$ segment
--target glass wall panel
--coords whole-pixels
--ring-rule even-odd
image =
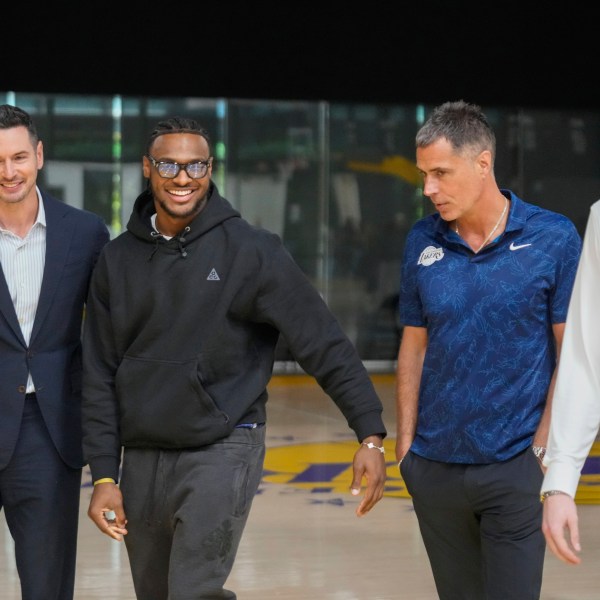
[[[423,197],[421,179],[415,164],[414,136],[433,106],[411,104],[386,105],[291,101],[62,95],[0,92],[0,101],[18,105],[33,114],[44,144],[46,162],[39,183],[62,201],[100,214],[110,226],[113,237],[124,230],[135,200],[145,185],[140,164],[148,136],[159,120],[172,116],[187,116],[198,120],[211,134],[214,152],[213,179],[220,191],[249,222],[279,234],[290,253],[323,295],[370,370],[392,370],[401,333],[397,318],[400,263],[407,232],[416,220],[432,211],[431,201]],[[496,178],[500,186],[510,188],[523,199],[569,216],[583,234],[590,205],[600,197],[600,111],[538,110],[515,107],[484,107],[497,136]],[[282,340],[277,355],[279,365],[294,363]]]
[[[330,305],[339,316],[345,329],[358,348],[361,355],[372,360],[394,360],[398,349],[399,335],[396,306],[398,297],[399,269],[406,234],[413,221],[423,214],[424,205],[419,189],[421,179],[414,163],[414,137],[418,124],[416,106],[394,106],[333,104],[330,110],[330,172],[332,203],[329,222],[331,234]]]
[[[516,155],[514,161],[519,164],[518,186],[525,199],[566,215],[574,221],[582,234],[587,220],[589,206],[600,197],[600,112],[576,111],[520,110],[510,114],[512,152]]]
[[[323,107],[316,102],[229,101],[226,122],[227,168],[222,192],[250,223],[278,234],[301,268],[326,297],[327,277],[327,215],[330,198],[325,186],[327,171],[327,156],[322,143],[326,135],[322,115]],[[280,340],[277,356],[278,361],[292,361],[284,340]]]
[[[319,119],[319,105],[315,103],[252,101],[231,101],[228,106],[227,127],[227,154],[226,193],[245,218],[253,224],[267,228],[281,236],[286,246],[305,273],[316,283],[323,268],[322,263],[325,259],[321,230],[325,213],[323,204],[329,199],[323,195],[322,184],[325,166],[320,144],[323,134]]]

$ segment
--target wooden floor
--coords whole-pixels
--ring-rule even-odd
[[[357,518],[354,513],[358,500],[348,492],[350,465],[357,443],[336,407],[310,379],[296,376],[275,377],[270,386],[268,444],[264,474],[227,588],[237,592],[238,600],[398,600],[433,600],[437,598],[429,566],[410,501],[399,477],[393,454],[394,433],[393,378],[389,376],[373,376],[385,408],[384,415],[390,436],[385,443],[388,462],[388,489],[382,501],[365,517]],[[86,470],[82,493],[78,567],[75,596],[77,600],[135,600],[124,545],[101,534],[86,516],[90,493],[89,474]],[[541,600],[600,600],[600,504],[580,505],[580,517],[583,540],[583,564],[567,567],[548,553]],[[14,565],[12,544],[2,513],[0,521],[0,600],[20,600],[19,584]]]

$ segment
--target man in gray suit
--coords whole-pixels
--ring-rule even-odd
[[[31,117],[19,107],[0,105],[0,509],[4,508],[6,520],[15,544],[16,564],[20,579],[23,600],[73,600],[77,534],[82,466],[81,427],[81,325],[90,277],[100,251],[109,238],[108,230],[100,217],[64,204],[41,191],[37,185],[37,175],[44,162],[43,147]]]

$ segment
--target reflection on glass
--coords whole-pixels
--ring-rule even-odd
[[[371,370],[393,370],[400,336],[396,313],[400,261],[407,231],[414,222],[432,210],[431,203],[422,196],[421,179],[414,163],[414,134],[432,107],[423,105],[373,105],[318,102],[189,98],[144,98],[0,92],[0,102],[20,105],[35,117],[44,144],[46,160],[40,184],[67,203],[99,213],[110,226],[113,236],[119,235],[128,219],[134,200],[145,186],[141,167],[145,141],[158,119],[175,115],[195,117],[210,133],[215,151],[212,180],[249,222],[277,233],[303,270],[319,289]],[[495,165],[497,181],[523,197],[572,218],[583,234],[589,206],[600,197],[600,112],[583,111],[484,107],[497,133],[499,153]],[[292,360],[281,341],[277,359],[283,361]]]

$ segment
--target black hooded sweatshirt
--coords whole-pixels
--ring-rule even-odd
[[[105,246],[93,274],[84,323],[84,363],[83,406],[84,454],[95,480],[109,476],[118,481],[121,447],[176,449],[200,447],[227,436],[238,423],[266,422],[267,383],[271,379],[277,341],[281,333],[297,362],[337,404],[359,441],[372,434],[385,435],[381,404],[365,368],[353,346],[313,285],[298,267],[276,235],[247,223],[211,183],[207,205],[180,234],[168,240],[153,230],[150,217],[156,211],[150,190],[138,196],[126,230]]]

